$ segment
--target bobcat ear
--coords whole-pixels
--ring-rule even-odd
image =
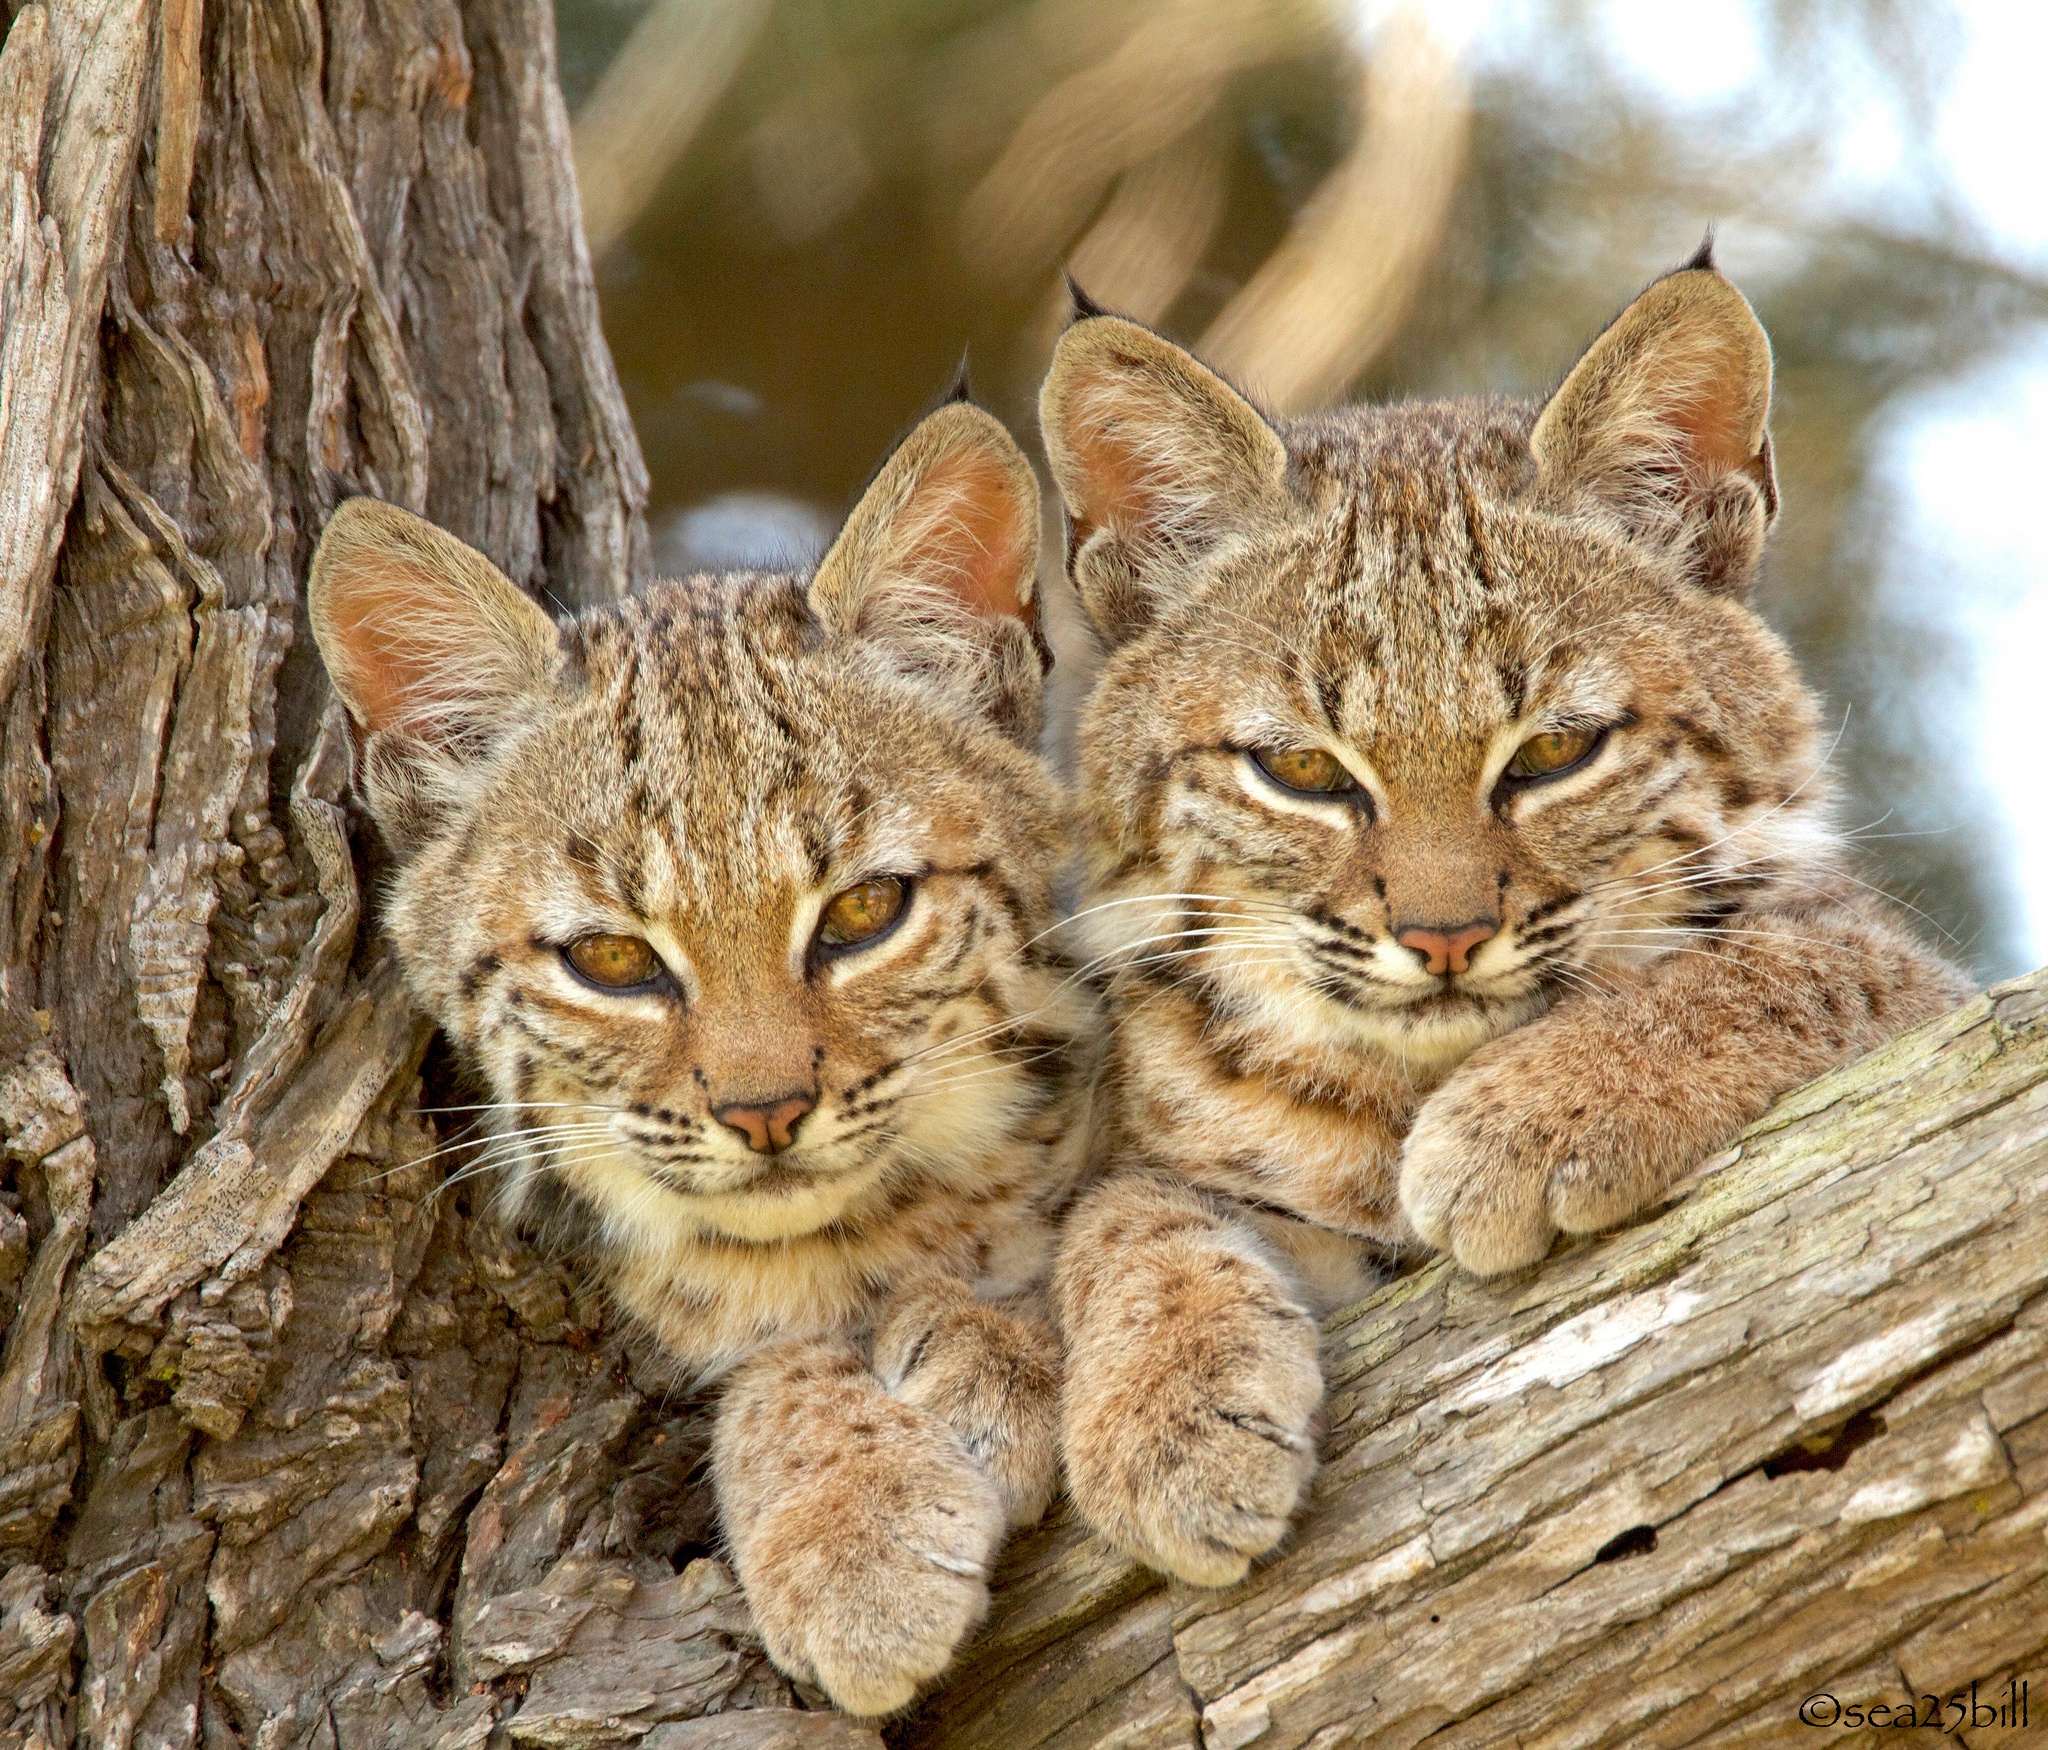
[[[818,568],[808,591],[811,608],[831,636],[868,643],[896,668],[937,682],[955,695],[962,709],[990,716],[1012,738],[1034,746],[1039,733],[1045,661],[1036,631],[1035,580],[1039,539],[1039,490],[1029,465],[1009,433],[986,410],[954,399],[927,416],[896,449],[865,492]]]
[[[1186,581],[1189,566],[1237,531],[1286,501],[1287,452],[1278,434],[1250,402],[1184,350],[1124,318],[1083,314],[1058,343],[1039,401],[1047,457],[1070,517],[1069,567],[1088,616],[1107,643],[1116,644],[1143,629]]]
[[[560,661],[556,628],[545,612],[472,548],[411,513],[371,499],[343,503],[325,526],[307,581],[309,617],[328,672],[358,732],[357,786],[379,825],[400,851],[416,846],[445,805],[464,793],[463,772],[550,689]]]
[[[1541,492],[1567,501],[1589,495],[1617,513],[1635,534],[1680,550],[1696,582],[1721,592],[1744,593],[1753,579],[1778,500],[1767,422],[1773,369],[1768,339],[1746,300],[1711,263],[1674,272],[1642,293],[1593,343],[1543,410],[1530,437]]]

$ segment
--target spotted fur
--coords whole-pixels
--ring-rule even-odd
[[[1077,932],[1109,978],[1115,1036],[1107,1096],[1115,1174],[1076,1211],[1055,1280],[1070,1353],[1064,1434],[1071,1490],[1091,1522],[1145,1560],[1199,1584],[1228,1582],[1280,1537],[1311,1471],[1319,1384],[1312,1317],[1369,1283],[1376,1255],[1427,1241],[1483,1273],[1533,1264],[1558,1234],[1604,1228],[1636,1213],[1785,1090],[1958,1000],[1966,987],[1854,873],[1833,822],[1823,719],[1786,649],[1746,602],[1777,499],[1768,440],[1769,344],[1741,295],[1704,259],[1652,286],[1601,336],[1547,403],[1486,399],[1354,408],[1275,425],[1186,353],[1126,321],[1083,316],[1063,338],[1041,400],[1048,453],[1071,518],[1071,574],[1110,654],[1082,726],[1081,759],[1090,869]],[[1348,793],[1301,794],[1268,778],[1251,754],[1306,749],[1335,756]],[[1578,764],[1529,778],[1508,770],[1525,743],[1544,734],[1591,739]]]
[[[611,1292],[688,1376],[731,1379],[713,1451],[727,1537],[772,1655],[859,1713],[892,1711],[941,1668],[986,1604],[985,1576],[1005,1525],[1037,1517],[1054,1485],[1058,1354],[1039,1306],[1055,1222],[1079,1169],[1091,1011],[1048,940],[1069,812],[1036,748],[1043,663],[1031,612],[1038,498],[1021,453],[987,414],[957,403],[932,414],[883,470],[816,573],[695,576],[556,624],[461,543],[399,510],[359,500],[336,512],[312,571],[311,615],[325,658],[361,734],[358,787],[400,859],[383,918],[417,997],[489,1083],[508,1205],[563,1201],[581,1213]],[[870,943],[829,951],[819,917],[835,893],[886,876],[910,883],[901,917]],[[564,950],[596,934],[651,944],[659,972],[624,992],[581,978]],[[780,1152],[731,1118],[809,1101]]]

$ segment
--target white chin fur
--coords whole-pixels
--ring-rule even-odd
[[[1503,1010],[1461,1006],[1418,1016],[1392,1011],[1382,1015],[1332,1004],[1330,1008],[1341,1036],[1359,1045],[1370,1047],[1401,1061],[1433,1067],[1456,1062],[1509,1029],[1522,1018],[1519,1008]]]
[[[798,1191],[770,1196],[735,1194],[701,1197],[682,1195],[678,1199],[692,1219],[724,1235],[756,1242],[802,1237],[834,1222],[882,1177],[887,1168],[887,1160],[878,1160],[861,1170]]]
[[[1336,1042],[1422,1068],[1438,1069],[1454,1063],[1539,1012],[1543,1002],[1536,993],[1491,1003],[1424,1008],[1392,1005],[1378,1010],[1345,1004],[1265,968],[1249,976],[1231,976],[1235,968],[1225,969],[1224,986],[1252,1009],[1260,1029],[1315,1045]]]
[[[881,1157],[862,1169],[793,1190],[774,1193],[685,1193],[659,1184],[622,1150],[580,1160],[562,1170],[565,1180],[592,1204],[611,1233],[623,1243],[667,1244],[679,1229],[705,1231],[753,1243],[803,1237],[835,1221],[882,1177],[889,1163]]]

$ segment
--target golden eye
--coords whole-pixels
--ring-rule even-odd
[[[1574,766],[1587,757],[1600,737],[1598,731],[1589,729],[1568,729],[1541,733],[1524,742],[1509,763],[1506,771],[1514,777],[1532,778],[1556,774]]]
[[[1286,789],[1313,794],[1332,794],[1354,790],[1357,786],[1349,770],[1333,755],[1322,749],[1294,749],[1290,750],[1253,750],[1252,758],[1266,775]]]
[[[637,938],[613,934],[595,934],[576,939],[563,951],[571,967],[591,983],[610,989],[631,989],[647,982],[660,970],[660,962],[649,944]]]
[[[832,947],[852,946],[874,939],[896,921],[907,899],[907,882],[897,877],[883,877],[858,884],[835,895],[824,908],[819,942]]]

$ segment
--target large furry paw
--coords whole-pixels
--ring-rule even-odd
[[[1083,1517],[1105,1538],[1154,1568],[1199,1586],[1221,1586],[1243,1578],[1252,1559],[1279,1544],[1313,1471],[1322,1386],[1315,1323],[1264,1266],[1222,1249],[1205,1249],[1168,1261],[1148,1259],[1114,1301],[1101,1289],[1089,1315],[1087,1337],[1070,1352],[1064,1407],[1064,1439],[1069,1491]]]
[[[873,1415],[856,1421],[814,1456],[794,1486],[759,1512],[740,1551],[743,1584],[769,1655],[785,1673],[820,1686],[843,1711],[864,1717],[891,1714],[911,1703],[921,1686],[940,1674],[988,1609],[987,1577],[1005,1529],[999,1490],[949,1426],[922,1410],[877,1395]]]
[[[948,1423],[997,1485],[1009,1525],[1029,1525],[1044,1515],[1057,1479],[1061,1366],[1058,1341],[1045,1319],[979,1301],[964,1281],[944,1277],[914,1286],[894,1299],[875,1332],[873,1367],[883,1386],[902,1401],[930,1410]]]
[[[1493,1274],[1532,1264],[1544,1256],[1558,1233],[1597,1232],[1626,1220],[1658,1197],[1674,1177],[1671,1161],[1686,1155],[1684,1139],[1664,1137],[1652,1101],[1639,1093],[1619,1099],[1561,1068],[1534,1027],[1492,1046],[1422,1104],[1404,1145],[1399,1187],[1403,1213],[1419,1235],[1476,1274]]]

